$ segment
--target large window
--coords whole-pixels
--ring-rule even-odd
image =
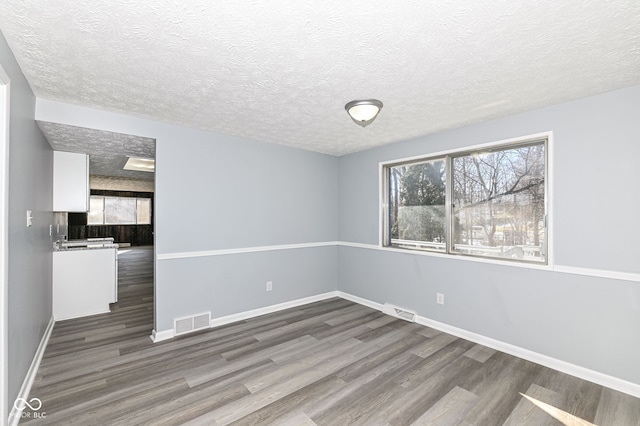
[[[90,196],[90,209],[87,222],[88,225],[132,225],[151,224],[151,199],[147,198],[117,197],[107,196]]]
[[[398,248],[434,251],[454,254],[546,263],[546,210],[547,140],[543,139],[499,146],[481,150],[462,152],[387,165],[384,169],[385,178],[384,245]]]

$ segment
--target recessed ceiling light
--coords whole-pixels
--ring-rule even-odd
[[[155,172],[155,159],[138,158],[134,157],[129,157],[126,163],[123,168],[124,170],[128,170],[148,172]]]

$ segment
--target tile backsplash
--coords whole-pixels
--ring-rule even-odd
[[[66,240],[68,236],[68,213],[64,212],[53,212],[53,228],[52,237],[53,241]]]

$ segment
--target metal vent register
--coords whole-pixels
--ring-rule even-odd
[[[174,334],[175,336],[184,334],[208,328],[210,327],[211,312],[208,312],[203,313],[187,317],[180,318],[174,319]]]
[[[389,315],[411,322],[415,322],[416,313],[385,302],[382,312]]]

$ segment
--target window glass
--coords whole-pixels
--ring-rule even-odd
[[[439,250],[445,250],[446,229],[445,216],[446,175],[445,161],[443,159],[396,166],[389,169],[389,204],[391,244],[395,246],[407,246],[417,248],[429,248]]]
[[[104,197],[105,209],[105,224],[136,224],[136,198],[112,197]]]
[[[122,225],[151,224],[151,199],[147,198],[119,197],[103,196],[90,196],[90,211],[88,212],[87,225]]]
[[[476,153],[452,158],[453,186],[453,242],[452,251],[460,253],[543,261],[542,244],[545,238],[545,151],[543,143],[531,146],[527,146],[484,153]]]
[[[90,200],[90,210],[88,214],[87,221],[87,225],[100,225],[104,223],[104,197],[98,196],[91,196],[89,202]]]
[[[137,224],[151,224],[151,199],[141,198],[137,198],[136,201],[137,205],[136,214],[137,220]]]
[[[384,244],[398,248],[444,252],[451,254],[488,257],[546,263],[546,184],[546,140],[537,140],[480,150],[454,153],[443,157],[423,159],[385,166],[384,211]]]

